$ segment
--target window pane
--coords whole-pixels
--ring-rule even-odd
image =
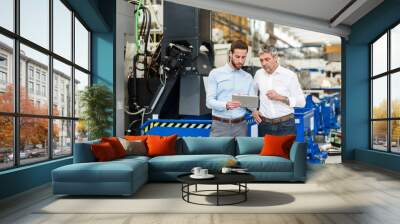
[[[400,67],[400,24],[391,30],[391,69],[394,69]]]
[[[373,108],[373,114],[372,118],[387,118],[387,77],[385,76],[373,80],[373,90],[372,94],[373,100],[372,98]]]
[[[49,0],[34,0],[36,1],[28,0],[20,0],[20,31],[22,36],[39,45],[43,47],[48,48],[49,44]]]
[[[373,145],[373,149],[384,151],[387,151],[387,121],[373,121],[372,124],[372,133]]]
[[[13,58],[13,40],[6,37],[0,34],[0,112],[14,112],[14,87]]]
[[[25,164],[37,162],[43,160],[49,159],[48,148],[48,119],[40,118],[21,117],[20,120],[20,163]]]
[[[400,72],[396,73],[391,75],[391,116],[394,117],[400,117],[400,92],[398,89],[400,85]]]
[[[72,117],[72,78],[71,71],[72,73],[71,67],[59,61],[54,59],[53,62],[53,92],[52,90],[53,98],[53,115],[67,117]]]
[[[3,169],[7,168],[12,167],[14,163],[13,148],[13,118],[9,116],[0,116],[0,166],[0,170]]]
[[[58,54],[70,60],[71,60],[71,50],[72,46],[71,42],[72,34],[72,23],[71,25],[72,12],[59,0],[53,0],[53,18],[54,16],[53,23],[53,51]]]
[[[395,120],[391,121],[391,152],[393,152],[400,153],[400,120]]]
[[[21,44],[20,83],[21,81],[20,96],[20,107],[21,113],[29,114],[33,114],[48,115],[48,106],[49,102],[48,91],[48,56]]]
[[[77,120],[79,121],[75,121],[75,143],[79,142],[83,142],[88,140],[88,131],[86,122],[83,120]]]
[[[88,53],[89,47],[89,34],[87,30],[86,29],[76,17],[75,20],[75,63],[86,69],[89,69],[89,51]]]
[[[53,157],[59,157],[72,154],[72,121],[70,120],[53,120],[53,132],[52,136],[53,140]]]
[[[373,76],[387,71],[387,33],[380,38],[373,44],[372,62],[373,70]]]
[[[79,117],[81,113],[80,102],[80,98],[81,90],[82,92],[85,88],[85,87],[89,85],[89,75],[80,71],[80,70],[75,69],[75,117]]]
[[[0,3],[0,26],[7,29],[11,31],[14,31],[13,24],[14,13],[13,0],[1,0]]]

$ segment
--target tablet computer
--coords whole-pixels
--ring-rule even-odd
[[[258,108],[259,98],[258,96],[239,95],[232,95],[232,100],[235,101],[239,101],[241,103],[241,107],[245,107],[251,109]]]

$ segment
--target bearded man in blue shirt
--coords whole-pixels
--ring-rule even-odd
[[[216,137],[229,136],[235,137],[238,136],[247,136],[247,124],[245,118],[246,108],[242,107],[239,101],[232,101],[232,95],[256,95],[252,76],[241,69],[244,64],[245,63],[248,51],[248,47],[246,43],[240,40],[236,41],[232,42],[229,52],[229,60],[224,66],[214,69],[210,73],[208,79],[206,104],[208,108],[212,109],[212,124],[210,136]]]

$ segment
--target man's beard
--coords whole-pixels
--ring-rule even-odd
[[[239,63],[235,63],[232,61],[231,63],[234,68],[238,70],[241,69],[241,68],[243,65]]]

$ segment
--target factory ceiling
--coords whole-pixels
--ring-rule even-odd
[[[244,16],[255,19],[267,21],[278,24],[339,36],[347,38],[350,34],[352,25],[382,2],[384,0],[300,0],[296,1],[290,0],[252,0],[250,1],[240,0],[166,0],[172,2],[210,10],[230,13],[236,15]]]

